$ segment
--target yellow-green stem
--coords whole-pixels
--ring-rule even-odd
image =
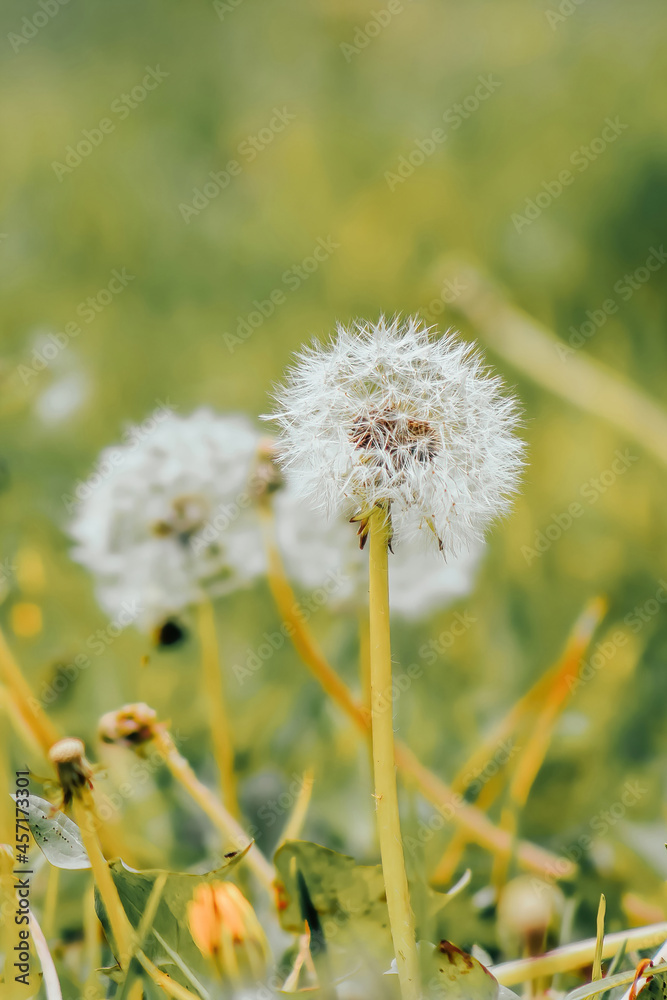
[[[95,884],[93,878],[85,892],[83,903],[84,948],[82,978],[84,982],[84,990],[83,995],[89,1000],[100,1000],[101,992],[97,970],[101,964],[100,927],[95,910],[95,897],[94,892]]]
[[[79,828],[84,846],[90,862],[95,883],[107,913],[118,952],[118,961],[123,970],[127,970],[133,949],[133,932],[119,896],[109,868],[100,848],[97,830],[98,824],[89,791],[84,791],[82,795],[73,797],[73,811],[75,820]]]
[[[17,708],[37,739],[43,751],[47,754],[51,746],[60,738],[57,730],[44,711],[39,702],[34,696],[28,684],[23,676],[1,631],[0,632],[0,675],[13,698]]]
[[[222,798],[228,810],[236,817],[240,816],[237,795],[233,743],[227,709],[216,630],[214,609],[210,601],[205,601],[198,607],[204,689],[207,697],[212,739],[216,762],[219,772]]]
[[[54,936],[55,926],[55,920],[59,897],[60,869],[50,864],[48,873],[46,890],[43,907],[42,930],[47,941]]]
[[[269,562],[268,581],[277,608],[285,624],[290,626],[290,639],[297,653],[327,694],[355,724],[364,736],[370,728],[370,717],[364,706],[357,703],[351,692],[328,662],[299,612],[299,604],[286,576],[274,536],[272,511],[267,503],[259,507],[263,525]],[[410,749],[399,741],[395,747],[396,763],[406,776],[448,821],[453,821],[466,831],[470,840],[493,852],[509,852],[514,848],[510,837],[492,823],[486,815],[474,806],[468,804],[434,773],[424,766]],[[552,878],[571,878],[577,870],[574,863],[528,841],[520,841],[517,845],[517,858],[525,869]]]
[[[377,507],[370,517],[370,659],[371,669],[372,735],[377,823],[389,918],[401,992],[403,1000],[417,1000],[420,996],[420,977],[414,918],[410,903],[400,827],[393,731],[393,712],[388,583],[388,555],[389,529],[386,511]]]
[[[569,944],[536,957],[513,960],[496,966],[492,966],[490,970],[501,984],[510,987],[517,985],[538,977],[552,976],[558,973],[576,970],[592,964],[597,950],[597,939],[593,938]],[[601,961],[613,957],[625,943],[628,951],[652,948],[664,942],[667,937],[667,921],[656,924],[615,932],[605,937],[601,951]]]
[[[242,850],[250,843],[250,848],[245,856],[245,860],[267,892],[273,897],[274,870],[270,863],[232,815],[207,787],[200,782],[189,763],[178,751],[169,732],[163,727],[157,727],[153,738],[156,748],[163,758],[172,775],[198,804],[215,825],[229,841],[234,850]]]

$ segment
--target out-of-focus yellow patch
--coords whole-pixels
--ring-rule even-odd
[[[11,607],[10,618],[11,627],[15,635],[24,638],[29,638],[41,633],[43,622],[41,609],[38,605],[28,602],[18,602]]]

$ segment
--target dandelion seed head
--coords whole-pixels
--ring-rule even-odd
[[[315,342],[298,355],[283,387],[277,391],[274,419],[279,426],[278,459],[291,486],[312,506],[350,517],[364,517],[378,504],[389,509],[397,542],[428,529],[437,546],[452,554],[481,539],[494,519],[507,512],[518,484],[524,445],[515,433],[519,420],[517,401],[505,391],[501,380],[488,372],[475,348],[451,333],[436,338],[417,318],[380,320],[375,324],[360,321],[351,329],[339,326],[334,341],[326,346]]]
[[[117,615],[128,604],[136,604],[140,610],[137,621],[147,631],[203,599],[225,594],[249,583],[265,570],[265,562],[259,526],[250,509],[251,483],[261,436],[244,416],[220,416],[205,408],[183,417],[167,411],[154,425],[128,429],[124,444],[103,450],[96,471],[79,491],[81,499],[69,532],[77,543],[72,555],[94,575],[99,603],[111,615]]]

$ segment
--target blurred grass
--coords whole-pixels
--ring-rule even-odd
[[[267,393],[300,343],[358,315],[424,310],[439,294],[440,263],[454,252],[471,258],[502,282],[515,302],[566,341],[571,334],[663,240],[667,210],[667,140],[664,123],[664,5],[657,0],[633,4],[587,0],[552,30],[546,18],[549,3],[415,1],[348,63],[341,50],[376,9],[371,4],[243,1],[220,20],[212,4],[71,2],[15,54],[8,41],[0,75],[0,122],[5,136],[0,221],[4,319],[0,369],[1,455],[10,479],[0,498],[0,556],[19,568],[27,550],[39,552],[45,579],[13,571],[1,616],[8,623],[14,602],[39,604],[44,630],[12,642],[36,689],[105,625],[85,573],[69,562],[63,495],[89,473],[98,451],[165,399],[183,414],[199,404],[259,414],[269,407]],[[511,517],[494,531],[476,591],[459,606],[477,621],[398,703],[398,724],[405,739],[444,776],[451,777],[492,722],[554,661],[585,601],[601,592],[611,600],[604,635],[656,594],[665,572],[664,469],[621,434],[548,393],[493,356],[489,357],[522,396],[530,452],[524,490]],[[667,617],[663,606],[637,632],[631,654],[624,649],[571,701],[522,817],[521,832],[561,851],[589,830],[590,819],[619,799],[625,780],[640,780],[647,792],[583,864],[579,929],[592,935],[600,890],[607,894],[609,929],[621,926],[620,899],[628,888],[660,901],[665,833],[664,781]],[[251,814],[311,765],[316,779],[305,835],[370,858],[374,850],[365,748],[312,684],[290,648],[283,646],[243,689],[229,675],[243,796]],[[126,700],[146,699],[183,735],[182,751],[214,781],[194,642],[137,667],[148,640],[128,630],[51,706],[62,729],[92,741],[98,715]],[[667,361],[665,273],[660,269],[581,348],[663,401]],[[173,821],[153,794],[126,805],[139,834],[133,862],[194,865],[216,841],[158,773],[156,780],[178,804]],[[57,332],[77,316],[77,305],[106,285],[115,267],[136,277],[49,366],[24,385],[16,366],[28,364],[39,333]],[[218,607],[225,660],[233,666],[277,623],[266,587],[263,583]],[[201,214],[185,225],[178,208],[284,105],[296,117]],[[61,183],[51,165],[108,113],[112,102],[157,64],[170,75]],[[502,84],[406,182],[391,192],[384,176],[490,73]],[[518,233],[510,219],[617,115],[629,128],[531,224]],[[314,628],[347,682],[356,683],[357,623],[318,612]],[[46,391],[72,372],[88,380],[89,392],[79,408],[58,422],[38,416]],[[414,663],[421,645],[449,627],[453,610],[418,626],[395,626],[395,660]],[[278,287],[287,300],[232,354],[223,337]],[[577,499],[585,512],[542,556],[528,563],[521,550]],[[579,492],[627,447],[640,459],[592,505]],[[330,236],[341,246],[294,292],[281,276]],[[6,37],[34,7],[9,5],[0,14]],[[485,884],[491,861],[472,849],[476,885]],[[456,939],[486,936],[468,912]],[[444,831],[426,849],[433,864],[447,841]],[[263,848],[276,839],[278,824],[265,830]],[[443,308],[441,326],[459,319]],[[641,833],[653,848],[635,851]]]

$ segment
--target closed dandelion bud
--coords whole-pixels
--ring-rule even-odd
[[[126,705],[116,711],[108,712],[101,717],[98,726],[98,735],[102,742],[120,744],[136,749],[154,738],[154,728],[157,723],[157,712],[145,703],[140,702]]]
[[[548,932],[557,926],[558,919],[562,911],[564,900],[562,893],[557,887],[538,878],[526,875],[515,878],[504,887],[498,906],[498,918],[499,934],[505,950],[509,952],[518,951],[533,955],[539,953],[543,950]]]
[[[269,946],[262,928],[252,907],[234,883],[220,881],[199,884],[187,908],[189,929],[192,937],[200,952],[213,963],[220,978],[234,984],[239,984],[249,980],[259,981],[264,978],[269,960]]]
[[[71,802],[73,797],[80,794],[85,788],[92,789],[93,769],[85,757],[85,748],[83,742],[76,738],[67,738],[60,740],[51,747],[48,754],[49,759],[57,771],[58,779],[63,791],[63,801],[65,806]]]

